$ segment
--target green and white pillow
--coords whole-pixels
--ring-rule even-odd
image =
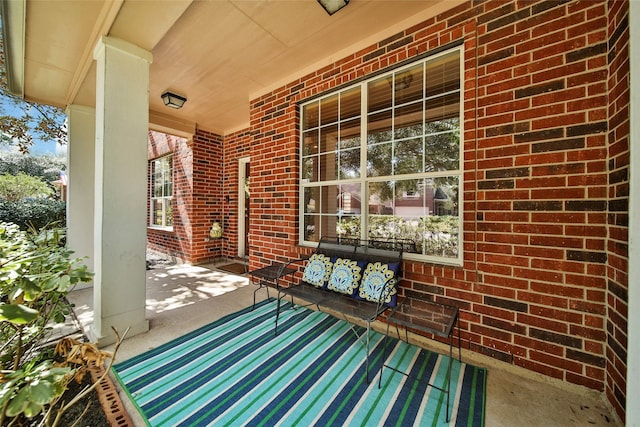
[[[333,263],[332,263],[330,258],[322,254],[313,254],[309,259],[304,271],[302,278],[302,280],[316,287],[323,288],[325,287],[331,275]]]
[[[381,302],[390,307],[395,307],[397,304],[397,281],[395,278],[399,274],[400,268],[400,263],[385,263],[377,262],[368,264],[364,272],[356,298],[373,302]],[[384,294],[385,284],[389,285],[388,293]]]
[[[354,296],[357,291],[360,284],[361,276],[364,265],[364,263],[347,259],[338,258],[334,263],[330,279],[327,286],[328,289],[337,292],[351,296]]]

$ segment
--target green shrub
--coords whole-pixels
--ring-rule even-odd
[[[66,204],[64,201],[48,199],[28,199],[16,202],[11,202],[0,199],[0,222],[5,222],[17,224],[21,230],[27,230],[31,227],[38,229],[53,224],[63,228],[66,224]]]
[[[50,185],[38,177],[28,175],[20,171],[17,175],[6,174],[0,175],[0,198],[10,201],[19,201],[30,198],[43,199],[53,195],[54,191]]]
[[[368,219],[368,237],[388,240],[399,239],[412,239],[416,244],[417,253],[427,255],[453,258],[458,256],[458,235],[459,231],[458,216],[441,216],[433,215],[416,218],[406,218],[390,215],[370,215]],[[336,226],[336,232],[338,236],[351,237],[359,237],[361,225],[359,216],[344,216]]]
[[[80,259],[71,259],[71,252],[63,246],[64,230],[56,229],[28,232],[20,231],[16,225],[0,222],[0,344],[0,426],[8,419],[21,416],[31,418],[43,413],[61,396],[73,374],[72,369],[56,367],[50,351],[46,351],[40,346],[49,336],[52,323],[62,323],[71,310],[65,296],[77,283],[90,281],[92,276]]]

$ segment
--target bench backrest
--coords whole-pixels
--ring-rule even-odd
[[[321,238],[315,253],[320,253],[333,258],[345,258],[357,261],[362,261],[366,263],[382,262],[383,263],[401,263],[404,252],[415,252],[415,241],[404,239],[387,240],[379,239],[362,239],[327,236]]]
[[[376,239],[365,240],[361,239],[325,236],[321,239],[315,252],[309,259],[300,282],[327,291],[349,296],[355,300],[367,301],[376,305],[375,317],[387,307],[395,307],[397,300],[398,290],[397,286],[399,278],[402,277],[402,257],[405,251],[415,251],[415,243],[409,240],[399,239],[390,240]],[[341,258],[347,262],[337,261]],[[357,267],[353,262],[357,262]]]

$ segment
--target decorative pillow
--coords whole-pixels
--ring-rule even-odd
[[[334,291],[351,296],[354,296],[358,289],[364,265],[364,262],[355,261],[347,259],[338,258],[334,263],[331,275],[327,288]]]
[[[326,283],[330,278],[332,270],[332,263],[330,258],[322,254],[313,254],[309,259],[303,274],[302,280],[314,286],[322,288],[326,286]]]
[[[363,274],[362,280],[356,297],[363,300],[374,302],[379,302],[384,297],[384,304],[390,307],[395,307],[397,304],[397,280],[393,278],[399,273],[400,267],[400,263],[391,263],[389,264],[377,262],[368,264]],[[383,294],[385,286],[390,279],[388,293],[385,298]]]

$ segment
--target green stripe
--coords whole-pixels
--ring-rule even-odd
[[[311,379],[321,368],[324,368],[327,363],[332,362],[334,358],[338,353],[342,351],[342,347],[336,347],[329,355],[329,357],[325,358],[321,363],[317,364],[309,376],[308,376],[295,387],[285,398],[281,400],[279,404],[275,406],[272,410],[258,425],[261,426],[265,425],[275,414],[275,413],[293,398],[297,395],[297,394]]]
[[[475,407],[475,393],[472,393],[470,398],[469,411],[467,423],[467,426],[472,426]],[[472,391],[473,389],[474,391],[477,386],[477,380],[478,372],[477,368],[474,367],[474,371],[472,383]]]
[[[433,419],[432,426],[435,426],[439,423],[435,422],[439,419],[444,400],[445,400],[446,393],[438,390],[440,396],[438,400],[435,414]],[[444,378],[440,386],[441,389],[445,389],[449,375],[450,374],[447,368],[447,372],[444,376]],[[442,355],[440,366],[445,365],[442,363],[446,357]],[[439,367],[438,371],[441,369]]]
[[[418,384],[419,383],[417,379],[409,379],[412,383],[411,390],[406,400],[402,410],[396,422],[396,426],[402,426],[403,422],[409,407],[414,397]],[[425,358],[422,363],[417,378],[421,378],[427,366],[429,361],[434,355],[433,353],[429,353],[428,357]]]
[[[318,394],[322,396],[330,389],[332,385],[339,381],[343,381],[343,374],[346,369],[351,366],[356,357],[360,358],[362,356],[356,351],[349,351],[349,356],[346,360],[342,358],[343,363],[341,363],[341,366],[334,376],[332,380],[327,382],[327,383]],[[313,404],[305,406],[307,407],[302,412],[298,413],[298,418],[292,421],[291,425],[298,425],[316,405]],[[360,343],[356,341],[352,343],[351,347],[355,346],[359,347]],[[350,333],[352,331],[348,330],[346,331]]]
[[[343,409],[347,404],[351,402],[353,395],[363,382],[361,377],[354,386],[349,392],[346,397],[338,408],[338,409],[330,419],[328,425],[333,425],[337,416]],[[374,359],[373,363],[370,363],[370,366],[375,365],[377,361],[381,358],[381,354],[379,351]]]
[[[481,421],[481,427],[484,427],[485,423],[486,398],[486,396],[487,378],[486,380],[487,373],[486,369],[482,368],[477,368],[477,367],[474,369],[481,370],[482,370],[483,374],[482,383],[482,400],[481,404],[482,408],[482,415],[480,419]],[[476,395],[475,390],[474,388],[473,394]]]
[[[150,422],[144,414],[141,408],[135,399],[126,387],[124,382],[116,370],[112,367],[111,371],[122,386],[128,397],[130,402],[132,402],[134,406],[138,411],[145,423],[148,427],[152,427]]]
[[[270,393],[273,387],[268,387],[256,396],[246,405],[244,410],[236,414],[230,421],[232,422],[236,421],[238,417],[246,412],[252,405],[261,400],[267,395],[277,394],[278,393]],[[314,339],[308,342],[302,350],[312,344],[317,343],[317,337],[324,337],[320,343],[322,343],[334,338],[335,333],[340,336],[344,335],[344,330],[333,328],[333,332],[330,334],[317,335]],[[297,372],[296,370],[300,365],[307,364],[306,361],[310,359],[316,359],[321,355],[319,354],[315,356],[309,355],[308,357],[304,357],[300,360],[295,362],[295,363],[289,370],[293,372]],[[289,395],[286,399],[281,401],[277,407],[279,408],[291,398]],[[288,385],[292,380],[288,378],[281,378],[280,382],[287,382]],[[263,420],[261,424],[273,416],[273,409],[272,412]],[[322,366],[328,362],[328,360],[326,360],[317,366]],[[273,384],[273,386],[278,386],[278,384]],[[340,326],[337,322],[336,326]]]
[[[287,360],[291,358],[291,354],[290,353],[299,348],[304,341],[296,342],[295,345],[287,348],[287,351],[279,353],[278,352],[278,356],[267,365],[255,374],[261,377],[265,372],[272,371],[274,367],[282,366],[282,360]],[[230,400],[242,392],[244,392],[246,385],[242,387],[237,387],[230,392],[218,405],[209,409],[201,418],[215,412],[220,405],[225,404]]]
[[[184,397],[181,401],[182,405],[174,411],[166,414],[161,411],[152,418],[155,420],[160,420],[167,421],[175,418],[179,415],[184,413],[184,418],[188,417],[194,412],[191,408],[200,402],[217,389],[226,389],[244,376],[246,372],[235,368],[226,379],[228,381],[215,381],[212,383],[198,385],[197,389],[192,392],[191,397],[188,401]],[[248,342],[240,342],[237,348],[226,351],[223,359],[216,359],[218,364],[221,363],[227,365],[227,369],[231,369],[243,361],[244,366],[252,367],[265,357],[260,352],[269,351],[267,352],[275,351],[279,348],[281,344],[274,340],[270,340],[257,347],[252,341]],[[309,321],[309,316],[304,318],[299,324],[304,325]],[[155,406],[164,404],[160,399],[156,399]],[[263,331],[257,331],[251,336],[261,335]],[[203,393],[202,388],[209,384],[209,386]],[[185,381],[186,386],[190,386],[191,381]],[[197,375],[192,381],[198,381]],[[298,333],[303,336],[304,330]],[[317,325],[317,321],[312,323]],[[194,396],[194,392],[199,394]]]
[[[167,343],[162,350],[139,355],[119,372],[114,366],[114,374],[137,409],[163,404],[162,393],[173,387],[186,393],[169,406],[160,406],[163,410],[149,420],[143,415],[147,427],[182,424],[192,415],[195,425],[199,416],[217,425],[257,424],[263,426],[281,423],[288,425],[310,424],[319,416],[326,425],[342,424],[345,418],[353,420],[353,424],[371,425],[391,423],[399,425],[410,423],[441,426],[444,422],[445,393],[430,389],[423,392],[424,383],[394,376],[392,370],[378,390],[377,377],[367,386],[364,375],[365,357],[361,341],[352,338],[348,323],[321,312],[314,312],[303,309],[283,312],[280,320],[288,325],[278,337],[256,338],[272,328],[269,310],[275,310],[275,302],[259,307],[253,312],[242,311],[220,323],[211,324],[200,332],[200,340],[190,335],[172,345]],[[434,378],[433,382],[444,388],[448,381],[452,381],[450,393],[452,412],[458,408],[459,394],[464,396],[468,414],[465,424],[471,427],[484,427],[486,384],[486,369],[455,363],[449,373],[447,357],[431,352],[420,354],[420,348],[391,338],[386,352],[381,350],[383,334],[371,331],[371,366],[378,366],[386,355],[393,366],[408,367],[420,377]],[[154,379],[138,391],[131,392],[126,388],[127,381],[140,385],[140,376],[157,368],[159,364],[176,362],[187,352],[197,352],[197,342],[221,338],[223,331],[231,331],[229,339],[208,349],[200,361],[179,365],[168,375]],[[220,376],[210,378],[197,374],[205,366],[218,370]],[[471,369],[472,380],[463,385],[465,369]],[[435,359],[438,369],[432,373],[426,371]],[[397,393],[407,396],[400,403],[393,400]],[[389,409],[396,415],[389,419]],[[266,321],[256,322],[261,315]],[[139,380],[129,379],[132,374]],[[417,410],[417,417],[411,416]]]
[[[392,374],[388,376],[387,380],[384,385],[379,392],[377,397],[374,401],[369,410],[364,420],[364,425],[368,425],[368,421],[374,414],[378,404],[386,393],[390,386],[391,382],[392,375],[395,371],[389,370]],[[401,366],[404,360],[409,352],[412,348],[409,346],[403,346],[404,350],[396,366]],[[393,351],[390,353],[393,354]]]

